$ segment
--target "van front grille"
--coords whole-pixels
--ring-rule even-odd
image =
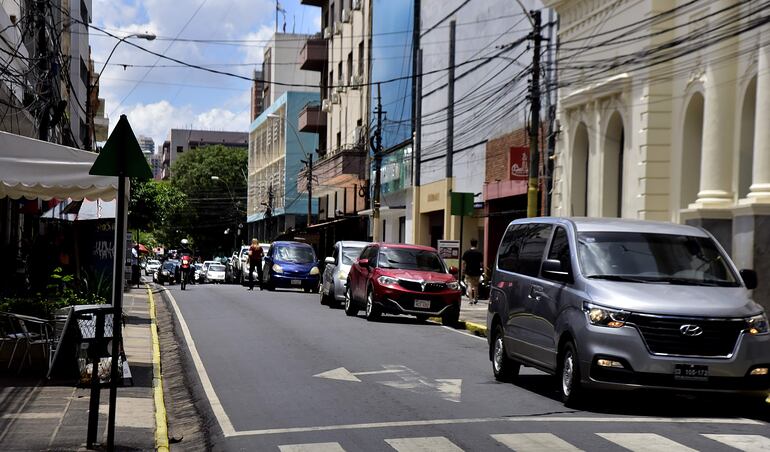
[[[745,328],[746,324],[744,319],[716,319],[645,315],[641,314],[632,314],[626,322],[637,327],[645,341],[650,351],[654,354],[660,354],[681,356],[726,357],[733,353],[738,337]]]

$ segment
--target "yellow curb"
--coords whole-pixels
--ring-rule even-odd
[[[149,297],[149,303],[151,322],[151,329],[153,365],[153,386],[155,409],[155,422],[156,426],[155,437],[156,450],[160,452],[165,452],[169,451],[169,446],[167,420],[167,414],[164,400],[160,356],[160,349],[157,325],[156,312],[153,294],[151,288],[147,286]]]
[[[470,332],[478,336],[487,337],[487,326],[471,322],[465,321],[465,329]]]

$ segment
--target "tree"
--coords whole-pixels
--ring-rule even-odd
[[[246,149],[230,148],[220,145],[216,145],[191,150],[180,155],[171,170],[171,185],[186,195],[188,202],[184,219],[180,224],[181,228],[189,234],[188,238],[195,241],[198,252],[204,255],[223,253],[233,246],[232,232],[239,230],[238,225],[242,225],[245,232],[246,214],[247,184],[245,176],[248,165],[248,154]],[[246,240],[245,235],[241,235],[239,243]],[[230,233],[225,236],[224,231],[229,229]],[[211,176],[217,176],[214,181]]]
[[[179,218],[183,217],[188,207],[187,198],[185,194],[167,181],[158,181],[154,180],[140,181],[132,179],[131,184],[131,195],[129,203],[129,227],[150,233],[161,242],[171,245],[177,242]]]

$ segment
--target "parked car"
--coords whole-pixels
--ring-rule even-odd
[[[204,277],[206,283],[225,283],[225,266],[220,263],[211,263],[208,267],[205,273]]]
[[[262,286],[270,291],[280,287],[285,288],[301,288],[307,293],[318,289],[320,273],[318,266],[318,261],[314,249],[309,244],[290,241],[279,241],[271,245],[264,260],[263,275],[264,281]]]
[[[158,284],[165,285],[166,283],[173,284],[178,281],[177,272],[178,274],[178,266],[175,261],[165,261],[162,265],[153,275],[153,281]]]
[[[203,264],[197,263],[193,264],[194,270],[194,282],[198,283],[202,283],[203,281]]]
[[[150,275],[151,275],[160,268],[161,264],[159,260],[157,260],[151,259],[146,262],[145,269],[145,275],[149,276]]]
[[[718,242],[705,230],[689,226],[636,220],[544,218],[516,220],[509,225],[502,240],[492,278],[490,304],[488,314],[489,354],[496,379],[514,380],[523,364],[557,375],[562,399],[568,405],[575,405],[591,388],[626,389],[646,387],[679,390],[718,390],[761,394],[764,398],[770,385],[770,340],[767,317],[760,305],[751,300],[748,290],[756,288],[757,274],[750,270],[738,271]]]
[[[234,275],[235,275],[237,282],[243,285],[247,284],[249,279],[248,276],[249,267],[248,258],[248,251],[250,246],[246,245],[242,245],[240,249],[236,255],[234,255],[233,262]]]
[[[219,263],[218,261],[214,260],[208,260],[210,261],[205,261],[201,264],[202,266],[200,277],[200,281],[198,281],[202,283],[206,282],[206,274],[211,264]]]
[[[326,265],[321,279],[320,296],[320,301],[322,305],[327,305],[335,307],[344,302],[346,289],[345,288],[347,281],[350,268],[360,255],[367,242],[347,241],[340,241],[335,244],[332,256],[325,258]]]
[[[454,275],[456,268],[448,268],[435,249],[431,247],[397,244],[375,243],[367,246],[362,252],[358,260],[352,265],[348,277],[345,304],[345,313],[350,316],[355,316],[361,309],[365,310],[367,320],[376,320],[383,313],[412,315],[424,320],[431,316],[441,316],[443,324],[452,326],[456,325],[459,319],[461,295],[459,284]]]

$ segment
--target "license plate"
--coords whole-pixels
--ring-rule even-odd
[[[291,280],[291,285],[302,285],[302,281],[300,280]]]
[[[708,366],[702,365],[680,364],[676,364],[674,371],[674,378],[678,380],[707,381],[709,376]]]
[[[426,309],[430,308],[430,304],[431,304],[429,300],[415,300],[414,304],[415,308],[421,308]]]

